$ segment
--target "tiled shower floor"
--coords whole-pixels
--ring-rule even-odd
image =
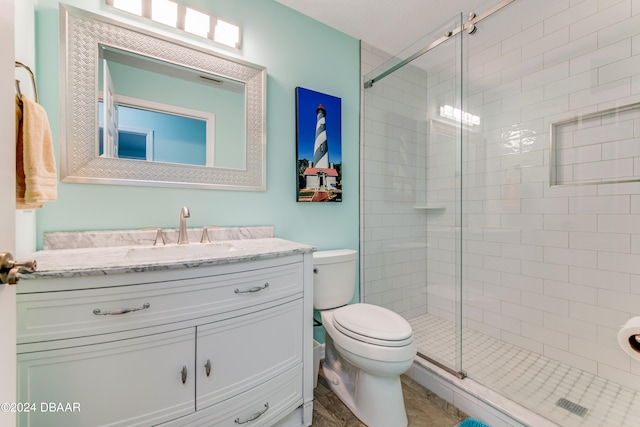
[[[564,427],[616,426],[640,426],[640,393],[634,390],[540,355],[536,354],[483,334],[463,328],[462,335],[463,348],[462,355],[462,367],[469,377],[491,389]],[[417,340],[418,351],[450,367],[455,367],[455,328],[452,322],[428,314],[409,320]],[[566,399],[565,408],[556,404],[561,399]]]

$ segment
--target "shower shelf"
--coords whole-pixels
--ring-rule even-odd
[[[445,205],[431,204],[426,204],[424,205],[417,205],[413,207],[413,208],[417,210],[434,211],[442,211],[446,210],[446,206]]]

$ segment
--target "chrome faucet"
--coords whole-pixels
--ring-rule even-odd
[[[177,244],[189,244],[186,225],[186,218],[190,217],[189,209],[186,206],[181,209],[180,216],[180,223],[179,234]]]

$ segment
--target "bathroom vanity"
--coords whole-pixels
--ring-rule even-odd
[[[312,247],[275,238],[261,238],[161,246],[137,245],[38,251],[38,272],[23,276],[17,289],[18,333],[18,397],[23,409],[18,415],[18,426],[196,426],[307,426],[311,424],[313,391],[312,364]]]

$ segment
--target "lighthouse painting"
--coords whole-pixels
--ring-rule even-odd
[[[297,201],[302,202],[342,202],[342,182],[341,117],[341,99],[333,96],[298,87],[296,91],[297,120]]]

